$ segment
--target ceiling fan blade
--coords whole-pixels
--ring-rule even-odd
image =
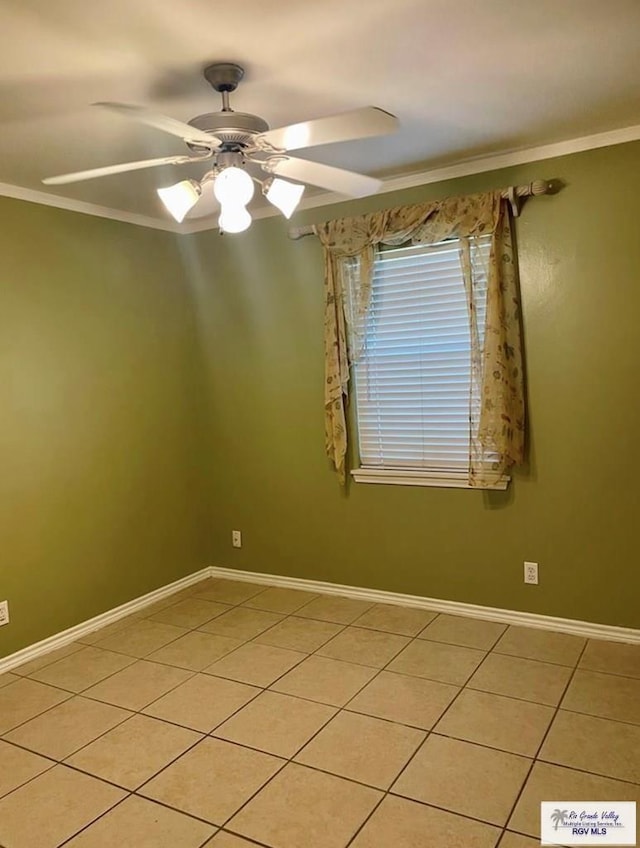
[[[362,197],[376,193],[380,188],[382,184],[380,180],[364,175],[327,165],[287,156],[278,156],[266,161],[264,169],[270,173],[299,182],[306,183],[353,197]]]
[[[204,144],[211,148],[220,147],[220,141],[213,136],[189,124],[155,112],[136,105],[112,102],[98,102],[91,105],[103,107],[111,111],[178,137],[185,141]]]
[[[187,156],[171,156],[137,161],[60,175],[43,179],[42,182],[47,185],[62,185],[109,175],[159,166],[167,164],[182,164],[203,161],[202,158],[194,158]]]
[[[377,107],[365,107],[359,109],[331,116],[299,123],[267,131],[258,135],[255,140],[258,147],[262,145],[280,150],[293,150],[391,133],[398,129],[399,123],[395,116]]]

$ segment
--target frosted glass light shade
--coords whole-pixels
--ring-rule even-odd
[[[250,214],[244,206],[231,204],[223,205],[218,222],[219,227],[222,232],[231,234],[245,231],[251,225],[252,219]]]
[[[252,198],[254,193],[254,184],[252,179],[247,172],[240,168],[234,166],[230,166],[221,171],[215,178],[214,187],[214,195],[221,205],[232,204],[235,206],[246,206]]]
[[[297,207],[304,191],[305,186],[274,178],[270,183],[266,191],[267,200],[279,209],[288,220]]]
[[[168,187],[157,189],[157,193],[165,207],[177,222],[181,223],[186,215],[198,201],[201,195],[201,188],[199,184],[193,180],[185,180]]]

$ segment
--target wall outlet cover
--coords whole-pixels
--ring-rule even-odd
[[[538,563],[524,561],[524,582],[527,584],[538,585],[539,581],[538,576]]]

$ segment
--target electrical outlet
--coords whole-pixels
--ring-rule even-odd
[[[233,547],[238,548],[242,548],[242,538],[241,531],[237,530],[232,530],[232,543]]]
[[[9,612],[8,601],[2,601],[0,604],[0,626],[5,625],[9,623]]]
[[[524,583],[529,584],[538,585],[539,581],[538,576],[538,563],[524,561]]]

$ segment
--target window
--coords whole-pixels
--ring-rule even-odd
[[[453,240],[435,245],[384,250],[377,257],[374,269],[370,307],[357,332],[364,338],[364,349],[355,366],[356,401],[361,467],[352,473],[357,481],[467,487],[469,471],[469,423],[471,388],[471,354],[469,313],[459,254],[459,241]],[[480,241],[472,256],[480,283],[486,285],[490,238]],[[484,326],[484,305],[478,316],[479,333]]]

